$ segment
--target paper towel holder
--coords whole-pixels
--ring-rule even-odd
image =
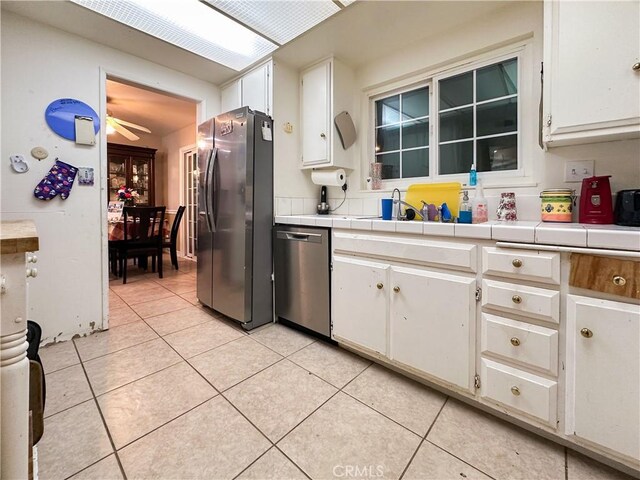
[[[356,138],[356,132],[355,127],[353,121],[351,117],[347,111],[343,111],[335,117],[334,122],[342,144],[344,150],[346,150],[355,142]]]

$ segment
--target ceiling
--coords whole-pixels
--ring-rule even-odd
[[[302,67],[319,59],[333,54],[352,66],[357,67],[417,41],[460,26],[474,18],[512,3],[508,0],[498,1],[366,1],[362,0],[350,5],[275,51],[275,57],[294,67]],[[2,0],[1,5],[4,9],[156,63],[217,85],[227,82],[238,75],[236,71],[181,49],[68,1],[28,1]]]
[[[107,108],[111,113],[113,117],[143,126],[151,130],[153,136],[161,137],[195,123],[196,119],[196,104],[192,102],[164,94],[111,80],[107,80]],[[141,138],[138,143],[143,144],[147,134],[138,130],[126,127]],[[123,139],[121,135],[117,133],[109,136],[109,141],[117,143]]]
[[[295,68],[301,68],[329,55],[334,55],[355,68],[376,60],[410,44],[458,27],[463,28],[465,23],[512,3],[508,0],[498,1],[369,1],[361,0],[350,5],[275,51],[273,57]],[[238,72],[174,46],[68,1],[23,1],[1,0],[1,8],[15,13],[184,73],[217,85],[223,84],[237,76]],[[107,92],[110,101],[108,108],[114,117],[150,128],[153,135],[162,136],[194,123],[196,116],[196,105],[188,101],[123,83],[108,81]],[[143,143],[147,134],[134,130]],[[119,133],[109,137],[118,142]]]

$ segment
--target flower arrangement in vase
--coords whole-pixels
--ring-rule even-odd
[[[117,192],[118,200],[124,201],[125,206],[134,206],[135,202],[135,199],[139,197],[139,195],[137,191],[131,188],[129,188],[124,185],[123,184]]]

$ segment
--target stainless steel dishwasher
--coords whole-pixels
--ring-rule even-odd
[[[274,270],[275,292],[275,312],[276,316],[326,336],[330,337],[330,230],[322,228],[276,225],[274,232]]]

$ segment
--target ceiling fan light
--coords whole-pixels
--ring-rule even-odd
[[[111,135],[115,133],[116,133],[116,131],[113,126],[109,123],[107,121],[106,128],[106,133],[107,135]]]

